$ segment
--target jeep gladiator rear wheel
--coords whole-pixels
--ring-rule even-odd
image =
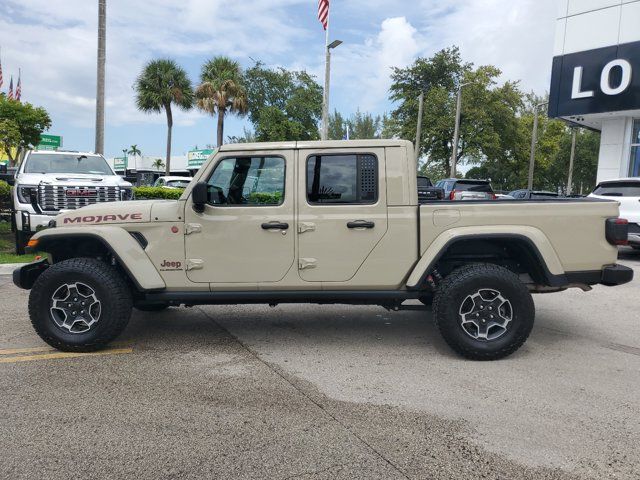
[[[115,268],[101,261],[88,258],[74,258],[54,264],[42,273],[35,282],[29,297],[29,313],[33,327],[41,338],[51,346],[64,351],[89,352],[97,350],[105,346],[122,332],[130,319],[132,308],[132,296],[125,279]]]
[[[437,327],[448,345],[455,351],[461,355],[473,360],[494,360],[506,357],[520,348],[529,336],[534,323],[535,309],[532,297],[527,288],[513,272],[502,267],[489,264],[475,264],[459,268],[446,277],[437,290],[433,306],[433,312]]]

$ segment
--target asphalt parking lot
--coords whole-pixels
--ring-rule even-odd
[[[0,478],[123,478],[390,479],[494,478],[499,479],[640,479],[640,332],[639,323],[640,252],[623,251],[620,261],[635,268],[638,281],[618,288],[596,287],[593,292],[572,291],[535,297],[538,321],[527,344],[509,359],[490,363],[468,362],[453,355],[440,338],[427,311],[388,312],[380,308],[305,305],[183,308],[155,314],[135,312],[127,331],[112,348],[97,355],[73,355],[50,350],[33,332],[26,313],[27,293],[14,287],[8,276],[0,276]]]

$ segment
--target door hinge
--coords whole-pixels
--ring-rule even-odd
[[[185,226],[185,235],[189,235],[193,233],[201,233],[202,229],[202,224],[188,223]]]
[[[316,268],[317,264],[317,259],[313,258],[300,258],[299,261],[299,270],[302,270]]]
[[[302,234],[308,231],[315,231],[316,227],[317,226],[313,223],[300,222],[298,226],[298,233]]]
[[[204,261],[201,259],[188,259],[186,263],[186,271],[199,270],[203,269],[204,265]]]

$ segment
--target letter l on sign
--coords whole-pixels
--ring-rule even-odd
[[[594,96],[594,91],[591,90],[581,91],[582,85],[582,81],[583,67],[579,66],[574,68],[573,82],[571,99],[589,98]]]

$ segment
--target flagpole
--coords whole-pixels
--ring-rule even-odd
[[[331,56],[329,45],[329,31],[331,8],[329,7],[327,14],[327,25],[325,31],[325,79],[323,101],[322,124],[321,140],[327,140],[328,136],[328,120],[329,98],[330,72],[330,54]]]

